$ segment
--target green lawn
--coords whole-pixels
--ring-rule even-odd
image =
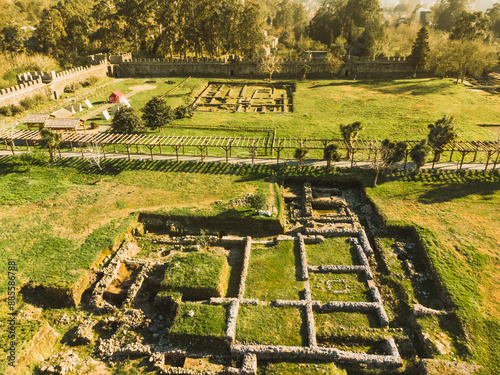
[[[247,276],[245,298],[257,298],[264,301],[272,301],[277,299],[294,300],[299,300],[299,292],[303,291],[303,286],[302,282],[296,281],[294,248],[294,241],[283,241],[274,247],[263,247],[253,245],[250,257],[250,263]]]
[[[294,113],[265,113],[197,112],[192,119],[175,120],[175,124],[193,126],[246,127],[276,129],[278,137],[301,137],[340,138],[339,124],[361,121],[365,128],[360,134],[360,139],[382,139],[386,137],[411,140],[425,138],[428,132],[427,125],[434,122],[446,114],[455,117],[460,139],[489,140],[498,138],[497,129],[479,126],[500,124],[500,97],[482,91],[474,92],[462,85],[456,85],[452,79],[428,79],[391,80],[335,80],[295,81],[296,89],[293,97]],[[105,92],[91,99],[95,106],[106,102],[109,95],[112,91],[119,89],[127,94],[134,86],[148,85],[157,87],[139,92],[132,97],[130,102],[134,108],[141,109],[148,100],[155,96],[164,94],[184,80],[183,78],[159,78],[141,79],[136,78],[117,81],[109,86]],[[173,108],[186,103],[192,103],[209,79],[191,78],[186,84],[166,97],[168,104]],[[261,136],[266,135],[261,133],[249,133],[243,130],[219,131],[196,129],[165,128],[160,133],[178,135]],[[259,81],[240,80],[241,83],[259,83]],[[110,122],[98,120],[98,124],[105,125]]]
[[[387,181],[376,188],[371,188],[366,191],[387,218],[389,224],[416,226],[432,262],[458,309],[457,313],[465,331],[465,338],[460,331],[455,331],[455,338],[466,343],[472,353],[472,359],[485,366],[484,373],[495,373],[500,371],[500,297],[498,286],[500,282],[500,199],[500,181],[497,175],[474,175],[465,177],[455,175],[424,175],[417,178],[397,178],[391,181]]]
[[[122,221],[134,211],[157,211],[212,215],[224,214],[227,210],[226,204],[232,199],[260,190],[269,191],[269,183],[249,175],[243,178],[237,170],[232,169],[212,171],[210,166],[203,165],[201,170],[196,164],[150,163],[119,161],[107,161],[103,172],[90,171],[85,161],[77,160],[62,160],[54,167],[34,167],[29,173],[15,165],[10,158],[2,158],[0,162],[0,241],[1,257],[4,261],[0,262],[0,295],[6,292],[6,259],[11,258],[17,261],[19,270],[17,274],[18,282],[22,285],[30,280],[36,283],[48,281],[59,285],[70,284],[93,262],[91,255],[95,256],[101,247],[83,248],[85,241],[95,242],[92,236],[107,238],[115,232]],[[238,217],[247,214],[233,209],[230,214]],[[223,200],[223,205],[213,205],[216,200]]]
[[[372,302],[371,294],[368,289],[365,276],[356,274],[334,274],[316,273],[310,272],[309,276],[311,288],[312,299],[321,301],[325,303],[332,301],[353,302]],[[350,291],[346,293],[334,293],[329,290],[345,290],[345,284]],[[346,282],[344,283],[335,280],[342,280]]]
[[[186,300],[203,300],[212,297],[219,297],[223,295],[227,282],[228,266],[226,257],[222,255],[196,252],[195,253],[177,254],[172,258],[165,272],[164,278],[161,284],[161,289],[182,292]]]
[[[369,139],[382,139],[386,137],[401,139],[424,139],[428,132],[427,125],[439,119],[445,114],[454,116],[461,139],[496,139],[497,134],[479,125],[488,124],[500,124],[500,98],[496,95],[480,92],[473,92],[462,85],[456,85],[452,79],[413,79],[409,80],[335,80],[297,81],[294,96],[294,113],[262,113],[201,112],[196,113],[193,119],[183,119],[180,123],[193,124],[215,124],[223,126],[240,126],[276,128],[280,137],[306,137],[340,138],[339,124],[361,121],[365,128],[360,134],[360,138]],[[164,129],[165,133],[184,134],[194,130]]]
[[[179,306],[178,311],[172,326],[170,329],[170,333],[176,335],[212,336],[220,337],[224,336],[226,327],[226,318],[227,312],[225,306],[221,306],[203,305],[187,303],[181,303]],[[187,315],[191,310],[195,314],[192,316]]]
[[[312,266],[327,265],[351,265],[358,264],[359,262],[355,249],[349,242],[348,238],[340,238],[326,238],[324,242],[319,244],[310,244],[306,245],[307,264]]]
[[[340,312],[333,312],[325,313],[315,312],[314,314],[316,330],[318,337],[341,336],[352,334],[360,334],[364,331],[371,328],[380,328],[380,324],[376,314],[372,313]]]
[[[241,305],[239,311],[237,323],[236,340],[240,342],[260,344],[294,346],[302,346],[301,334],[302,324],[300,309],[296,308],[263,306]]]

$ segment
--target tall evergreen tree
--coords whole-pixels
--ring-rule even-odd
[[[412,47],[412,50],[408,60],[414,64],[414,77],[416,77],[417,71],[424,68],[427,63],[430,50],[429,43],[429,36],[428,31],[426,27],[422,27],[417,34],[417,37]]]

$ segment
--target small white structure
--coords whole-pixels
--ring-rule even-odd
[[[82,111],[82,107],[80,103],[75,103],[73,106],[74,111],[78,112]]]
[[[68,107],[64,107],[64,109],[73,114],[75,114],[76,113],[73,107],[74,106],[66,106]]]
[[[110,120],[111,118],[111,117],[108,112],[109,111],[105,110],[102,113],[102,118],[105,120]]]
[[[87,99],[85,99],[84,103],[87,108],[89,109],[93,107],[89,100]]]
[[[131,107],[131,106],[127,98],[124,98],[122,103],[124,104],[122,105],[128,108]]]

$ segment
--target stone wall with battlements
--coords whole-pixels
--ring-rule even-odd
[[[173,59],[167,58],[132,58],[130,54],[122,55],[101,55],[93,55],[88,57],[88,64],[101,63],[108,60],[112,65],[112,74],[116,77],[175,77],[188,76],[214,78],[268,78],[267,74],[260,73],[258,68],[259,62],[244,60],[238,57]],[[374,59],[350,57],[342,66],[336,76],[340,78],[344,77],[351,78],[407,78],[413,74],[413,66],[403,58],[388,58]],[[302,79],[304,66],[308,65],[310,70],[306,77],[313,79],[322,78],[332,78],[332,74],[328,70],[324,60],[299,59],[301,60],[283,60],[281,72],[272,74],[275,79]]]
[[[0,106],[5,106],[13,104],[17,105],[23,99],[37,95],[46,95],[52,98],[58,98],[63,92],[65,87],[70,84],[84,81],[88,77],[93,76],[102,77],[108,74],[109,64],[105,61],[99,64],[85,67],[80,67],[58,72],[53,71],[49,72],[31,72],[20,74],[16,76],[18,85],[8,88],[0,90]]]

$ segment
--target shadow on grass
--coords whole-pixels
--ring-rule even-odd
[[[311,89],[328,87],[355,86],[372,91],[377,91],[383,94],[394,95],[408,94],[413,95],[426,95],[439,93],[443,93],[447,86],[448,81],[442,81],[441,85],[433,84],[435,85],[422,85],[422,82],[430,82],[438,80],[437,78],[433,78],[429,79],[421,80],[418,83],[413,80],[404,80],[390,81],[383,79],[379,80],[373,79],[368,80],[336,81],[326,84],[318,84],[308,87]]]
[[[495,182],[491,181],[469,181],[465,182],[455,181],[457,182],[444,183],[436,186],[434,185],[427,184],[426,187],[433,186],[418,198],[419,203],[430,204],[448,202],[472,195],[480,195],[483,200],[492,200],[495,193],[500,190],[500,185],[498,181]]]

